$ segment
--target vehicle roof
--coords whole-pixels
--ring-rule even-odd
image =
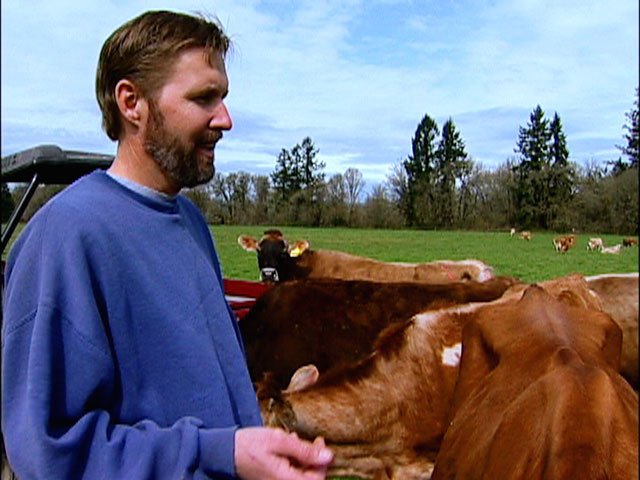
[[[80,177],[98,168],[105,169],[109,167],[114,159],[114,155],[68,150],[64,150],[55,145],[41,145],[2,158],[1,179],[3,183],[17,183],[30,182],[36,172],[38,175],[38,182],[46,184],[66,184],[71,183]]]

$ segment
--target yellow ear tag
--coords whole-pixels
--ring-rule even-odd
[[[297,245],[296,247],[291,250],[289,254],[291,258],[292,257],[296,257],[300,256],[303,252],[304,249],[300,246],[302,245]]]

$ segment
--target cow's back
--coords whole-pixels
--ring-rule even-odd
[[[517,304],[481,310],[463,329],[463,353],[453,403],[451,424],[445,435],[437,458],[432,480],[449,478],[558,479],[589,478],[637,479],[638,443],[638,396],[617,372],[622,338],[621,331],[609,316],[600,312],[561,304],[537,287],[530,287]]]
[[[384,283],[361,281],[343,281],[332,279],[310,279],[287,282],[274,286],[261,297],[240,324],[250,371],[253,381],[259,381],[266,372],[272,372],[283,389],[297,368],[312,363],[322,372],[333,366],[358,360],[370,352],[374,341],[380,331],[392,322],[404,321],[419,312],[465,303],[490,301],[500,297],[513,282],[511,278],[498,278],[485,282],[462,282],[446,285],[431,285],[415,283]]]
[[[621,365],[621,373],[631,384],[636,390],[639,386],[638,355],[638,344],[639,290],[638,273],[630,274],[610,274],[586,277],[588,287],[597,294],[602,304],[602,310],[611,316],[622,330],[623,334]]]
[[[547,373],[525,387],[517,397],[511,399],[505,391],[510,383],[513,389],[513,379],[497,375],[457,414],[448,430],[436,460],[436,466],[432,480],[452,478],[479,479],[552,479],[556,480],[591,479],[637,479],[638,456],[637,449],[638,403],[631,389],[621,378],[606,372],[603,368],[583,363],[576,354],[568,350],[560,350],[551,358]],[[507,409],[501,406],[508,402]]]
[[[308,278],[313,279],[329,278],[343,280],[357,280],[388,283],[413,282],[432,284],[448,284],[466,280],[484,281],[494,278],[493,268],[478,260],[462,260],[458,261],[446,260],[418,263],[386,262],[333,250],[308,250],[294,260],[294,265],[288,268],[291,273],[287,278],[298,279]]]

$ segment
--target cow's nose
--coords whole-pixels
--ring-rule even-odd
[[[278,282],[279,280],[278,273],[276,269],[277,268],[268,267],[264,267],[266,268],[261,269],[261,278],[263,282]]]

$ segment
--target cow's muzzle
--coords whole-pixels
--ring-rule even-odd
[[[278,272],[277,272],[276,268],[268,267],[266,267],[261,269],[261,281],[266,282],[278,282],[279,280]]]

